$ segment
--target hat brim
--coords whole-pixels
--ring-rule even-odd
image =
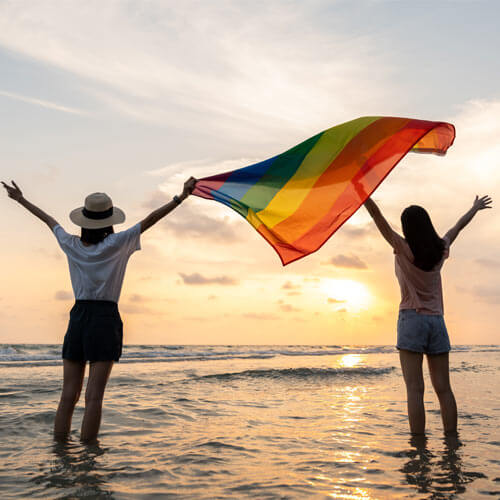
[[[114,225],[115,224],[122,224],[125,220],[125,215],[123,211],[117,207],[113,207],[113,213],[110,217],[103,219],[91,219],[83,215],[83,211],[84,207],[80,207],[70,212],[69,216],[72,222],[78,226],[87,229],[98,229]]]

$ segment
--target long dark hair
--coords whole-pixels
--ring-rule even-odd
[[[436,233],[430,218],[426,210],[419,206],[413,205],[406,208],[401,215],[402,229],[406,240],[414,256],[414,265],[419,268],[425,271],[431,271],[442,259],[445,246],[444,240]]]
[[[96,229],[91,229],[81,228],[81,236],[80,238],[82,242],[90,244],[96,244],[102,241],[110,234],[114,233],[113,225],[108,227]]]

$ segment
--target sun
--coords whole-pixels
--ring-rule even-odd
[[[344,308],[348,311],[359,311],[368,307],[371,301],[371,295],[367,287],[363,284],[357,281],[344,279],[323,279],[321,285],[322,290],[327,294],[328,302],[338,306],[340,309]]]

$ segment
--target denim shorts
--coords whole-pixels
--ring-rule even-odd
[[[118,361],[122,353],[123,325],[116,303],[110,301],[82,300],[77,300],[70,312],[70,318],[68,328],[64,340],[62,355],[63,359],[78,361]]]
[[[448,353],[451,348],[447,329],[442,315],[432,315],[419,313],[413,309],[406,309],[399,312],[397,328],[397,348],[410,351],[428,354],[439,354]]]

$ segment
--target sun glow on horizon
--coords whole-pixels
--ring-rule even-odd
[[[356,312],[368,308],[372,300],[372,297],[367,287],[363,284],[357,281],[345,279],[324,279],[321,284],[321,288],[327,295],[329,302],[347,310],[351,312]]]

